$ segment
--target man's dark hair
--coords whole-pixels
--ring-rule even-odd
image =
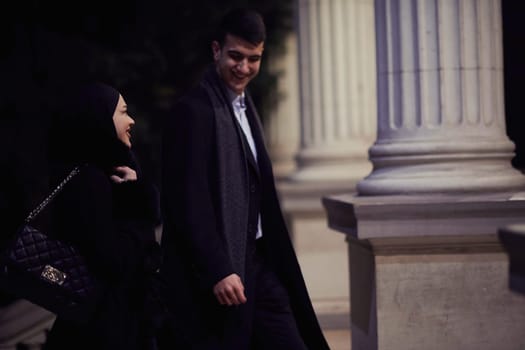
[[[238,8],[230,11],[224,16],[220,24],[216,39],[220,43],[221,47],[223,45],[227,34],[231,34],[247,41],[252,44],[257,45],[266,40],[266,29],[262,15],[253,10],[242,8]]]

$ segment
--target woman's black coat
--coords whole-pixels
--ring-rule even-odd
[[[85,324],[76,324],[58,317],[50,332],[45,349],[146,349],[149,335],[144,333],[149,331],[144,308],[144,300],[151,274],[159,265],[159,252],[154,233],[159,217],[156,190],[154,186],[141,179],[137,163],[131,153],[117,138],[112,119],[118,93],[109,87],[96,85],[81,91],[80,103],[76,100],[80,111],[68,109],[73,115],[63,116],[54,132],[51,147],[51,177],[56,184],[63,179],[74,166],[81,165],[81,171],[67,183],[54,201],[46,217],[53,232],[60,238],[74,242],[85,257],[90,267],[105,286],[104,296],[95,313],[94,317]],[[126,165],[137,170],[139,180],[115,184],[109,178],[113,166]]]

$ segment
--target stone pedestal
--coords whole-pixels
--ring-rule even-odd
[[[525,201],[522,194],[496,193],[491,195],[356,196],[348,195],[326,197],[324,201],[330,227],[348,235],[351,284],[351,320],[352,350],[443,350],[463,350],[467,349],[486,350],[517,350],[525,348],[525,297],[509,289],[508,259],[498,239],[498,227],[520,222],[525,215]]]
[[[5,350],[11,350],[24,349],[39,350],[46,341],[47,333],[50,329],[55,319],[55,315],[25,300],[18,300],[0,309],[0,349]]]

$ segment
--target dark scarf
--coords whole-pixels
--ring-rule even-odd
[[[215,116],[216,132],[216,149],[219,186],[219,205],[220,229],[226,241],[235,271],[243,278],[245,269],[245,258],[247,241],[249,200],[248,166],[247,159],[249,150],[245,146],[241,139],[242,131],[236,120],[226,88],[217,73],[213,64],[205,73],[201,85],[209,96]],[[247,107],[256,117],[256,110],[251,99],[246,92]],[[260,134],[260,129],[251,132]]]

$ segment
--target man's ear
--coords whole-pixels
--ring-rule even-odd
[[[212,49],[213,55],[214,60],[217,61],[220,57],[220,45],[217,41],[213,41],[211,45]]]

